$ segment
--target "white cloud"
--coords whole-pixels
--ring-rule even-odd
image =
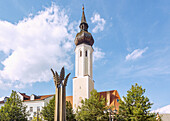
[[[5,60],[1,61],[4,67],[0,72],[0,86],[1,88],[5,86],[18,88],[22,88],[27,84],[31,84],[35,82],[49,81],[52,76],[49,68],[54,68],[55,71],[61,69],[61,66],[65,66],[68,69],[72,69],[71,54],[73,51],[74,44],[73,41],[76,30],[73,28],[77,28],[78,24],[75,22],[69,24],[69,19],[64,10],[62,10],[57,6],[53,4],[50,8],[45,8],[45,10],[39,12],[37,15],[33,16],[31,15],[23,20],[22,20],[15,24],[5,21],[0,21],[0,51],[2,51],[8,56]]]
[[[10,88],[23,88],[36,82],[50,81],[52,75],[50,69],[51,67],[55,70],[60,70],[63,65],[67,69],[72,70],[73,64],[71,61],[71,56],[74,56],[74,39],[78,29],[79,22],[74,21],[70,22],[65,10],[60,8],[54,4],[52,6],[44,10],[40,11],[34,16],[31,14],[27,17],[15,24],[5,21],[0,21],[0,50],[7,56],[4,60],[0,60],[0,62],[4,68],[0,70],[0,88],[4,90]],[[95,48],[94,56],[94,60],[98,60],[104,57],[104,53],[99,48]]]
[[[100,32],[98,31],[103,31],[104,30],[104,26],[106,22],[103,17],[102,19],[100,16],[101,15],[97,13],[96,12],[92,18],[91,16],[91,21],[92,23],[96,23],[96,25],[93,29],[92,32],[95,33]]]
[[[4,97],[0,97],[0,101],[3,101],[4,99]]]
[[[143,49],[137,49],[135,50],[131,53],[126,56],[126,60],[135,60],[140,57],[141,57],[144,52],[147,52],[145,51],[149,48],[147,47]]]
[[[93,60],[96,61],[100,59],[104,58],[105,54],[106,53],[102,52],[102,50],[100,48],[96,47],[94,47]]]
[[[165,106],[156,110],[152,111],[153,113],[166,114],[170,114],[170,105],[166,105],[168,106]]]

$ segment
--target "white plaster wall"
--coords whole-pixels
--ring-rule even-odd
[[[90,97],[90,93],[92,90],[93,88],[94,90],[94,82],[88,77],[90,76],[83,76],[85,77],[74,78],[73,81],[73,107],[75,111],[77,107],[80,106],[82,98],[84,100],[86,98],[88,99]]]
[[[90,68],[89,66],[90,72],[89,71],[90,75],[90,76],[93,81],[93,52],[94,51],[90,52],[90,58],[89,63],[90,61]]]
[[[79,53],[78,57],[79,55],[78,60],[79,65],[78,63],[79,67],[76,68],[79,68],[78,71],[79,69],[78,74],[77,76],[82,76],[83,74],[83,72],[82,67],[83,69],[82,64],[83,66],[82,62],[83,58],[82,60],[83,57],[80,57],[80,55]]]
[[[77,46],[76,45],[75,52],[75,78],[73,78],[73,107],[75,111],[78,105],[79,106],[80,106],[81,100],[90,97],[90,93],[94,87],[93,75],[92,71],[93,71],[92,67],[93,63],[93,58],[92,53],[93,55],[93,50],[92,46],[85,44],[81,44]],[[80,51],[82,51],[82,56],[80,56]],[[86,54],[86,50],[87,52],[87,57]]]
[[[22,103],[27,106],[27,111],[29,111],[30,116],[28,117],[28,120],[31,119],[29,117],[31,117],[33,118],[34,116],[34,112],[37,112],[37,108],[39,105],[40,109],[41,112],[42,108],[43,106],[44,108],[44,101],[42,100],[38,101],[27,101]],[[33,107],[33,111],[31,113],[30,111],[30,107]]]
[[[93,48],[89,45],[85,44],[81,44],[81,45],[76,46],[75,51],[75,77],[81,77],[88,74],[91,78],[93,77],[92,72],[92,66],[93,60],[92,56],[93,52]],[[85,55],[87,49],[88,55],[87,53],[87,58]],[[82,51],[82,55],[80,58],[80,51]]]
[[[34,115],[34,112],[37,112],[37,107],[39,106],[40,107],[40,111],[43,109],[41,108],[47,105],[48,102],[49,104],[49,102],[52,98],[54,96],[47,98],[44,100],[35,101],[37,100],[30,101],[26,101],[22,103],[27,106],[27,111],[30,111],[30,107],[33,107],[33,111],[28,113],[31,115],[28,117],[28,121],[29,120],[31,116],[33,119]]]
[[[18,91],[17,93],[18,95],[23,102],[23,97]]]
[[[49,101],[55,96],[51,96],[51,97],[45,99],[44,102],[44,106],[48,105],[46,104],[50,102]]]
[[[90,77],[89,79],[89,98],[90,96],[91,91],[94,89],[94,82]]]
[[[85,56],[84,60],[85,58],[85,64],[84,62],[85,66],[84,69],[85,67],[85,74],[83,75],[88,75],[88,63],[89,65],[88,60],[89,58]],[[86,50],[85,49],[85,51],[86,51]]]
[[[30,97],[30,100],[34,100],[35,99],[35,95],[32,94]]]
[[[73,93],[73,107],[76,108],[80,102],[81,100],[82,99],[87,98],[87,85],[86,87],[87,83],[87,78],[83,77],[81,78],[77,78],[73,79],[73,86],[74,84]]]

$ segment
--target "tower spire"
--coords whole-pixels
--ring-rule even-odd
[[[79,28],[80,26],[81,31],[88,31],[88,24],[87,24],[85,15],[84,10],[84,4],[82,7],[82,15],[81,22]]]
[[[81,23],[86,23],[86,20],[84,12],[84,5],[83,3],[82,10],[82,14]]]
[[[92,45],[94,44],[94,40],[90,32],[88,32],[88,24],[87,24],[85,15],[84,10],[84,4],[82,7],[82,13],[81,22],[79,26],[80,30],[79,34],[78,32],[75,39],[75,44],[76,46],[82,44],[83,43],[89,45],[93,46]]]

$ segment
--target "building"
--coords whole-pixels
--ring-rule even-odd
[[[28,120],[32,120],[33,118],[33,117],[37,115],[37,112],[41,112],[42,108],[42,107],[46,106],[49,101],[53,98],[54,94],[50,95],[44,95],[38,96],[34,94],[33,94],[30,96],[29,96],[24,93],[17,92],[17,93],[22,101],[23,101],[23,104],[27,106],[27,111],[29,111],[30,117],[29,115]],[[107,101],[107,104],[106,105],[111,107],[114,106],[114,109],[118,110],[119,106],[118,100],[119,102],[120,97],[117,91],[118,90],[111,90],[113,91],[109,91],[99,92],[101,98],[102,95]],[[66,99],[66,101],[70,101],[73,106],[73,96],[67,96]],[[3,107],[6,101],[7,101],[8,97],[5,97],[3,101],[0,101],[0,109],[2,105]]]
[[[29,111],[30,117],[29,115],[28,120],[32,120],[34,116],[38,115],[37,114],[38,111],[39,113],[42,109],[42,107],[46,106],[48,102],[52,99],[54,95],[44,95],[38,96],[33,94],[30,96],[29,96],[24,93],[17,92],[17,93],[22,101],[23,101],[23,104],[27,106],[27,111]],[[7,96],[6,98],[5,96],[4,101],[0,101],[0,108],[4,105],[8,98]]]
[[[82,12],[82,16],[80,26],[79,24],[80,32],[76,34],[75,41],[74,41],[76,46],[75,51],[75,76],[73,79],[73,108],[75,111],[77,107],[80,106],[81,103],[80,103],[82,99],[89,98],[90,96],[90,92],[94,89],[93,70],[93,47],[94,41],[93,37],[89,31],[88,33],[88,24],[86,21],[86,19],[84,11],[84,7],[83,5]],[[99,92],[99,93],[108,100],[108,104],[106,105],[117,105],[117,110],[118,108],[118,104],[116,101],[116,100],[121,98],[116,90],[111,90],[113,91]]]
[[[8,97],[5,97],[3,101],[0,101],[0,109],[5,103],[6,102],[7,102]]]
[[[169,121],[170,119],[170,114],[160,114],[161,120],[164,121]]]
[[[93,47],[94,40],[91,34],[91,33],[88,32],[88,24],[87,24],[84,12],[84,6],[83,9],[82,16],[80,26],[80,32],[76,34],[75,43],[76,46],[75,51],[75,76],[73,79],[73,109],[76,109],[80,104],[81,100],[87,98],[87,100],[90,96],[90,93],[94,87],[93,72],[92,68],[93,64],[93,50],[92,45]]]

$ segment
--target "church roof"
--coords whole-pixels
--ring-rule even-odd
[[[114,109],[119,110],[119,103],[120,97],[117,90],[109,90],[111,91],[106,91],[98,92],[100,95],[100,99],[102,96],[105,100],[106,101],[107,99],[108,103],[106,105],[112,108],[112,110],[116,110]],[[73,107],[73,96],[66,96],[66,101],[70,101]]]
[[[91,47],[94,43],[94,40],[91,34],[91,33],[88,32],[88,24],[87,24],[85,15],[84,10],[84,5],[82,9],[83,10],[82,15],[81,22],[79,28],[80,28],[80,32],[78,33],[77,34],[75,40],[76,41],[74,41],[76,46],[84,43],[85,44],[91,45]]]

